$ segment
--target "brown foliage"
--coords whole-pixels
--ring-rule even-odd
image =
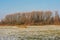
[[[3,24],[16,25],[23,25],[21,24],[30,25],[45,25],[56,24],[60,24],[60,20],[59,15],[57,11],[55,11],[55,16],[51,15],[54,14],[50,11],[34,11],[30,12],[18,13],[7,15],[5,17],[0,23],[1,24],[2,23]]]

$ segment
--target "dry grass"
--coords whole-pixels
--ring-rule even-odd
[[[27,26],[25,25],[16,25],[17,27],[22,28],[27,28]]]

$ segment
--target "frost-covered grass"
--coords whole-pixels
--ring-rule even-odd
[[[14,26],[3,26],[5,27],[0,26],[0,40],[60,40],[60,26],[51,25],[48,25],[44,26],[27,26],[27,28],[21,28]]]

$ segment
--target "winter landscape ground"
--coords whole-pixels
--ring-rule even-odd
[[[22,28],[15,26],[0,26],[0,40],[60,40],[60,25],[46,25],[44,26],[27,26],[26,28]]]

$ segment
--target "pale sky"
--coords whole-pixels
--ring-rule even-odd
[[[19,12],[23,12],[35,10],[51,10],[55,11],[56,10],[60,11],[60,0],[0,0],[0,19],[1,19],[6,15],[12,13]]]

